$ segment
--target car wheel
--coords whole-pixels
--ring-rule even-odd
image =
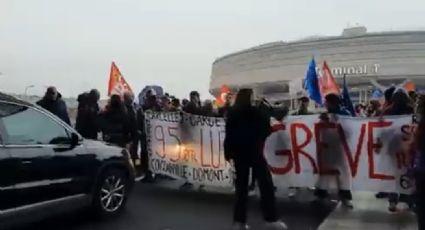
[[[121,212],[125,206],[127,199],[128,189],[128,180],[126,176],[122,170],[110,169],[104,172],[101,177],[96,186],[93,196],[93,207],[96,215],[100,217],[107,217],[115,215]]]

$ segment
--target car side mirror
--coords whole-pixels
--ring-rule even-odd
[[[80,139],[78,134],[74,133],[72,133],[71,136],[71,146],[72,148],[78,145],[79,143],[79,139]]]

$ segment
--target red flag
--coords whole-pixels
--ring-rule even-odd
[[[322,75],[320,79],[320,85],[322,97],[324,97],[329,94],[334,94],[339,95],[340,93],[340,89],[328,65],[327,65],[326,61],[324,61],[322,69]]]
[[[217,106],[220,107],[224,106],[224,105],[226,101],[226,96],[231,92],[230,88],[226,85],[222,85],[220,90],[220,94],[217,96],[216,101]]]
[[[131,88],[122,75],[117,67],[114,62],[112,62],[108,88],[108,96],[112,95],[113,94],[122,95],[126,92],[130,92],[133,93],[132,89]]]

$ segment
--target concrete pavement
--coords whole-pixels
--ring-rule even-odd
[[[396,213],[391,213],[388,211],[388,201],[385,199],[376,199],[374,193],[362,192],[356,192],[353,195],[354,210],[348,210],[340,205],[338,205],[332,213],[324,221],[319,228],[319,230],[366,230],[370,229],[377,230],[413,230],[417,229],[415,214],[407,210],[409,208],[403,202],[398,205],[403,209]]]

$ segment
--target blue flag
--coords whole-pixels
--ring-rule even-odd
[[[309,64],[307,72],[304,81],[304,88],[307,92],[310,98],[311,99],[319,105],[322,105],[322,99],[319,86],[319,82],[316,71],[316,64],[314,58],[312,58]]]
[[[348,88],[346,82],[346,77],[344,74],[343,83],[342,101],[342,102],[345,108],[354,116],[356,115],[354,107],[349,94]]]

